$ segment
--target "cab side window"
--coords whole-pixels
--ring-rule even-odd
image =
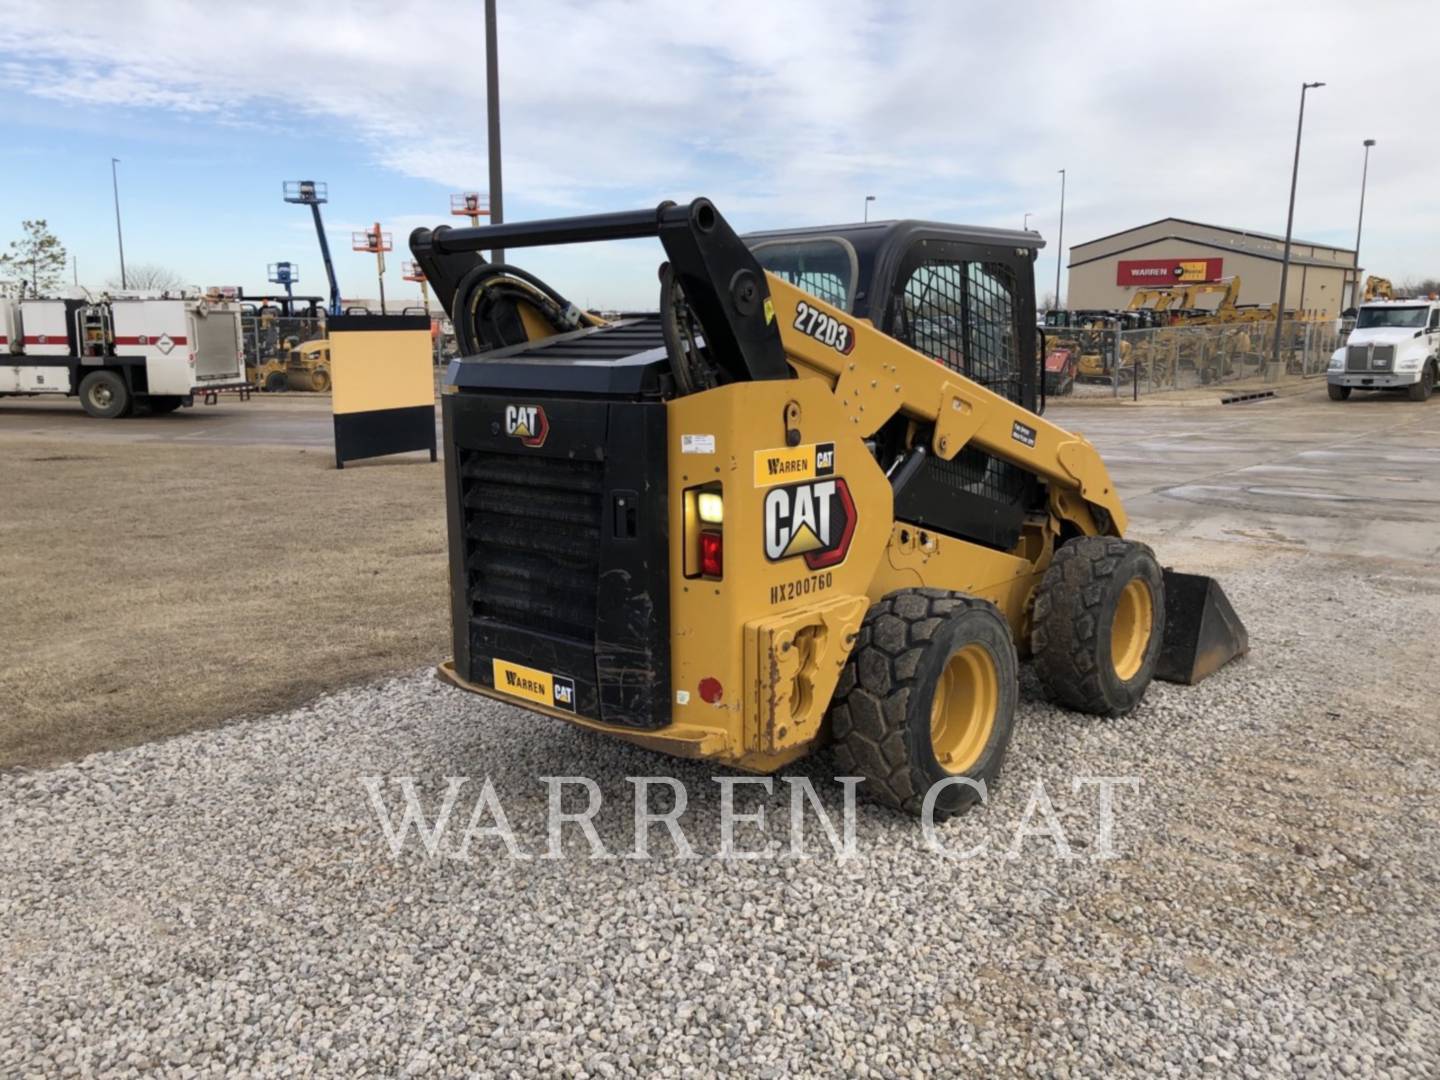
[[[1432,331],[1440,329],[1440,308],[1432,308],[1429,317],[1428,329]]]
[[[915,349],[1012,401],[1021,401],[1021,378],[1016,353],[1016,322],[1013,274],[1002,264],[931,259],[918,264],[906,280],[898,301],[896,336]]]

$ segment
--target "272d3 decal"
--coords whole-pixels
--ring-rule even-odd
[[[773,488],[766,492],[764,503],[764,543],[766,559],[773,562],[801,556],[809,570],[818,570],[837,565],[844,560],[854,534],[857,518],[856,508],[847,483],[843,478],[836,477]]]
[[[847,324],[801,300],[797,304],[793,327],[823,344],[833,348],[842,355],[847,355],[853,350],[855,341],[853,330]]]

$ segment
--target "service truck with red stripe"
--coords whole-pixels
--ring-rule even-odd
[[[0,300],[0,395],[56,395],[77,397],[88,415],[104,418],[122,417],[136,412],[165,413],[193,403],[197,396],[213,404],[219,391],[246,391],[240,304],[208,297],[122,297]]]

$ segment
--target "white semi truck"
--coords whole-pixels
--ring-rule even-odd
[[[90,299],[0,299],[0,395],[77,396],[88,415],[104,418],[122,417],[138,410],[165,414],[200,397],[212,403],[220,391],[246,389],[240,304],[206,298],[161,296]]]
[[[1420,299],[1371,301],[1358,308],[1355,326],[1345,344],[1332,355],[1327,374],[1329,397],[1336,401],[1345,401],[1355,389],[1405,391],[1412,401],[1423,401],[1429,398],[1440,377],[1440,301]]]

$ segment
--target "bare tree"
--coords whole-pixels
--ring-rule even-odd
[[[128,288],[132,290],[149,291],[178,290],[184,285],[184,281],[179,274],[168,268],[157,264],[139,264],[126,267],[124,286],[118,278],[112,278],[107,281],[107,286],[112,289]]]
[[[44,219],[22,221],[23,239],[10,241],[10,252],[0,256],[0,271],[19,282],[21,295],[28,288],[33,295],[56,288],[62,280],[61,275],[68,261],[66,251],[58,239],[50,232]]]

